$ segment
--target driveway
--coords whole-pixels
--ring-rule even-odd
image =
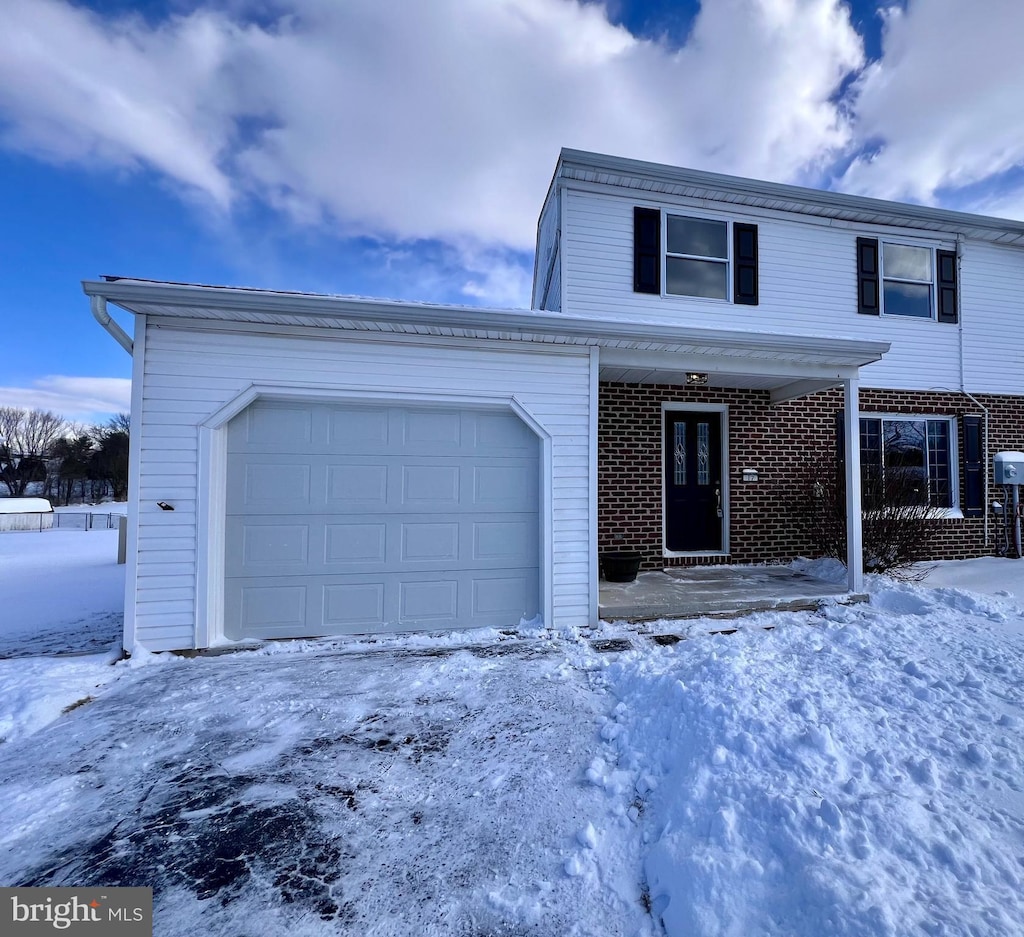
[[[602,657],[578,644],[512,639],[478,647],[283,649],[166,662],[136,669],[41,732],[3,747],[0,880],[23,885],[151,885],[155,891],[156,935],[432,935],[601,935],[654,933],[643,899],[637,818],[631,791],[587,770],[615,759],[598,732],[610,700],[592,678]]]

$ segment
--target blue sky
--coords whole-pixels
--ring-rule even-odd
[[[1017,47],[1024,30],[1024,5],[1017,0],[910,0],[906,3],[827,0],[607,0],[437,0],[419,5],[397,0],[13,0],[0,6],[0,297],[3,337],[0,405],[41,406],[87,422],[127,407],[130,357],[93,321],[79,281],[107,274],[474,304],[528,305],[535,221],[561,145],[711,170],[1015,217],[1024,217],[1024,60]]]

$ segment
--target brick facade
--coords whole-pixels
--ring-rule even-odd
[[[801,459],[808,451],[835,452],[837,414],[842,405],[842,390],[830,390],[771,407],[767,391],[628,384],[603,382],[599,388],[598,467],[598,550],[637,550],[644,554],[644,568],[711,562],[787,562],[799,555],[813,555],[813,544],[794,527],[790,507],[797,492],[796,476]],[[662,557],[662,403],[721,404],[728,405],[730,552],[727,557]],[[981,408],[966,396],[953,392],[861,390],[861,409],[865,412],[928,414],[946,416],[981,415]],[[989,412],[987,458],[990,484],[992,452],[1008,449],[1024,450],[1024,396],[974,395]],[[990,514],[989,543],[985,543],[983,518],[940,520],[934,560],[992,554],[996,541],[997,522]],[[758,482],[743,482],[743,468],[757,469]],[[962,467],[962,435],[958,430],[959,462]]]

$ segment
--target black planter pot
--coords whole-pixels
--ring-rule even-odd
[[[608,582],[631,582],[635,580],[639,570],[642,559],[642,554],[634,551],[614,551],[601,553],[599,557],[602,577]]]

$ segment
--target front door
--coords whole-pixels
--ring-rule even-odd
[[[672,552],[714,552],[723,550],[722,421],[720,412],[681,411],[667,410],[665,414],[665,459],[664,474],[665,496],[665,548]]]

